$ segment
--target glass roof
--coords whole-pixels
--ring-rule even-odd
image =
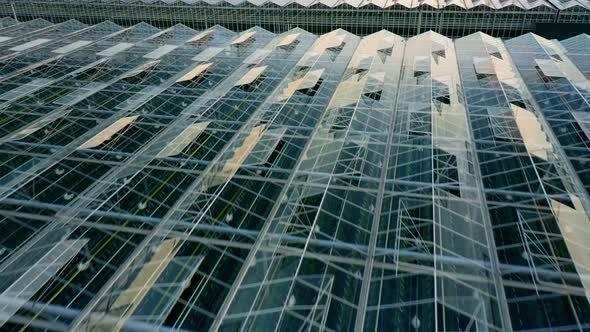
[[[238,33],[216,26],[199,32],[181,24],[162,30],[143,22],[127,28],[107,21],[93,26],[74,21],[53,24],[39,20],[21,23],[22,29],[12,29],[14,22],[0,19],[0,161],[0,330],[216,331],[458,331],[587,330],[590,326],[590,174],[587,170],[590,159],[590,40],[586,34],[560,42],[529,34],[504,41],[479,32],[454,40],[430,31],[406,39],[385,30],[362,37],[340,29],[319,36],[298,28],[276,35],[258,26]]]

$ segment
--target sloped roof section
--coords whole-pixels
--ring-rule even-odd
[[[1,65],[0,134],[0,330],[47,329],[65,331],[407,331],[587,331],[590,288],[590,112],[589,65],[590,43],[586,35],[561,42],[532,35],[501,39],[478,33],[456,39],[430,31],[406,39],[383,28],[361,37],[342,29],[316,35],[297,27],[277,34],[255,27],[236,33],[217,26],[193,29],[180,25],[159,30],[143,23],[113,34],[110,23],[85,27],[75,21],[31,30],[0,27],[8,59]],[[463,0],[407,1],[425,11],[451,3],[458,10]],[[337,0],[332,5],[363,8],[368,1]],[[23,44],[23,52],[8,51]],[[253,0],[241,2],[251,10]]]

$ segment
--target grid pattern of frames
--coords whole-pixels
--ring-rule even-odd
[[[585,34],[558,43],[530,34],[504,41],[479,32],[454,40],[431,31],[406,39],[385,30],[361,37],[341,29],[318,35],[296,28],[278,35],[257,27],[239,33],[217,26],[201,31],[178,24],[162,30],[144,22],[126,28],[109,21],[91,25],[72,20],[57,24],[38,19],[17,24],[13,19],[0,19],[0,329],[7,331],[39,330],[62,331],[220,330],[227,331],[455,331],[586,330],[590,328],[590,171],[590,38]]]
[[[414,35],[431,30],[451,38],[461,37],[480,31],[495,37],[508,38],[535,31],[541,24],[564,23],[590,24],[590,1],[586,0],[365,0],[321,0],[317,1],[303,0],[288,1],[284,0],[185,0],[181,1],[139,0],[130,1],[124,0],[101,1],[93,0],[0,0],[0,16],[10,16],[22,21],[43,18],[57,24],[74,18],[88,24],[95,24],[108,20],[127,27],[141,22],[145,22],[161,28],[167,28],[179,23],[198,29],[206,29],[218,24],[234,31],[241,31],[258,26],[275,33],[281,33],[297,27],[316,34],[322,34],[340,28],[360,36],[365,36],[384,29],[405,37]]]

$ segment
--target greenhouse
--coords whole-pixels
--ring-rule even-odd
[[[323,34],[340,28],[359,36],[365,36],[385,29],[404,37],[411,37],[431,30],[451,38],[462,37],[477,32],[483,32],[492,36],[504,38],[515,37],[528,32],[542,31],[559,25],[562,31],[587,31],[590,24],[590,0],[318,0],[97,0],[0,0],[0,15],[12,17],[20,21],[27,21],[39,18],[47,19],[53,23],[61,23],[73,18],[87,24],[97,24],[106,20],[128,27],[143,22],[162,28],[168,28],[180,23],[199,30],[208,29],[218,24],[233,31],[244,31],[253,27],[261,27],[274,33],[282,33],[297,27],[315,34]]]
[[[590,36],[582,35],[560,41],[548,40],[531,33],[505,40],[478,32],[454,40],[430,30],[408,38],[383,30],[360,36],[340,28],[319,34],[295,27],[279,34],[258,27],[236,32],[217,25],[199,30],[178,23],[165,29],[143,22],[127,26],[108,21],[90,24],[71,19],[57,24],[40,18],[23,22],[5,17],[0,22],[0,331],[581,331],[590,330],[590,144]]]

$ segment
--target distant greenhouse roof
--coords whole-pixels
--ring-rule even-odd
[[[469,9],[475,8],[481,6],[497,10],[512,6],[526,10],[543,6],[558,10],[578,6],[583,8],[590,9],[590,1],[586,0],[474,0],[104,0],[100,1],[92,0],[71,0],[72,2],[81,3],[126,3],[130,4],[134,3],[157,4],[176,4],[180,3],[189,4],[198,4],[202,3],[213,5],[228,4],[234,6],[240,6],[248,4],[259,6],[275,5],[279,7],[283,7],[291,5],[298,5],[302,7],[325,6],[331,8],[341,7],[340,6],[356,8],[362,8],[371,6],[385,9],[394,6],[401,6],[407,8],[414,8],[422,6],[438,9],[455,6],[460,8]],[[44,0],[50,3],[56,1],[50,0]]]
[[[13,16],[23,21],[38,17],[58,24],[73,18],[88,24],[109,20],[126,27],[142,22],[149,23],[160,28],[167,28],[179,23],[201,30],[218,24],[234,31],[241,31],[257,26],[279,34],[297,26],[313,33],[324,33],[340,28],[360,36],[368,35],[384,29],[405,37],[431,30],[452,38],[462,37],[480,31],[496,37],[509,38],[529,32],[544,33],[558,30],[568,32],[571,37],[586,24],[590,25],[590,0],[322,0],[316,1],[304,0],[143,0],[0,0],[0,16]]]

